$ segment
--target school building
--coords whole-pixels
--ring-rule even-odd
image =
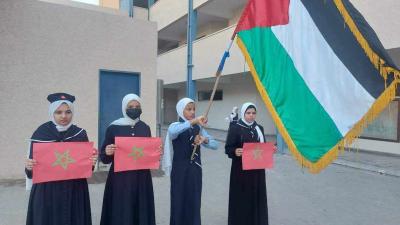
[[[205,111],[208,104],[208,99],[212,90],[215,79],[215,73],[222,55],[228,43],[247,0],[194,0],[194,21],[192,25],[196,30],[193,48],[193,78],[195,82],[198,103],[197,112],[201,113]],[[176,0],[160,0],[150,7],[150,20],[158,23],[158,44],[157,75],[158,79],[162,79],[164,83],[164,122],[168,123],[176,120],[175,105],[178,99],[185,96],[186,77],[187,71],[187,48],[186,41],[188,1]],[[217,94],[217,99],[214,103],[209,116],[209,124],[211,128],[226,130],[229,124],[225,121],[233,106],[239,106],[243,103],[249,101],[256,103],[260,109],[257,115],[258,122],[264,126],[266,134],[273,135],[277,132],[274,125],[259,95],[244,59],[238,47],[235,42],[230,52],[230,58],[227,59]],[[400,7],[400,1],[394,0],[350,0],[353,4],[363,15],[377,33],[384,46],[397,64],[400,65],[400,39],[397,34],[400,29],[399,11]],[[354,143],[354,148],[396,154],[400,154],[400,134],[399,99],[396,100],[376,121],[367,128],[360,139]]]
[[[28,140],[38,126],[49,120],[47,94],[57,92],[67,92],[76,96],[74,123],[87,130],[90,140],[95,142],[96,147],[104,135],[104,131],[111,121],[122,116],[121,107],[122,97],[128,93],[139,93],[144,102],[142,118],[151,126],[152,132],[156,133],[156,71],[157,49],[157,24],[148,20],[147,9],[140,8],[146,12],[141,18],[139,13],[132,17],[125,11],[85,4],[78,2],[62,0],[1,0],[0,5],[0,102],[1,108],[0,131],[0,179],[24,178],[24,162],[28,148]]]

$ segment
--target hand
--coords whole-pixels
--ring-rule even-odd
[[[201,136],[202,140],[203,138],[202,143],[207,144],[209,143],[209,139],[206,137]]]
[[[34,168],[33,167],[37,164],[37,161],[33,159],[26,159],[25,164],[25,168],[30,171]]]
[[[205,126],[207,123],[207,118],[204,116],[201,116],[197,117],[194,119],[190,121],[191,125],[195,125],[197,124],[201,126]]]
[[[91,163],[92,161],[92,166],[95,166],[97,162],[98,157],[98,153],[97,149],[93,149],[92,156],[90,158]]]
[[[200,135],[198,135],[195,137],[194,144],[196,145],[200,145],[204,143],[208,144],[206,143],[208,143],[208,138],[204,137]]]
[[[105,151],[106,155],[110,156],[113,155],[114,155],[116,149],[116,145],[112,144],[108,145],[107,144]]]
[[[235,151],[235,155],[239,157],[242,156],[243,152],[243,149],[241,148],[236,148]]]

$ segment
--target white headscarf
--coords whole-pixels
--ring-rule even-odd
[[[178,102],[176,106],[176,110],[179,117],[185,121],[186,121],[188,120],[184,117],[183,113],[186,106],[190,103],[194,103],[194,100],[193,100],[189,98],[183,98],[179,101]]]
[[[256,110],[257,112],[257,108],[255,104],[250,102],[246,102],[248,103],[244,103],[242,106],[240,114],[242,122],[243,122],[247,125],[250,126],[254,124],[254,120],[253,122],[249,122],[245,120],[245,113],[247,109],[251,106],[253,106]],[[264,142],[264,137],[261,131],[261,130],[257,124],[255,127],[255,128],[257,132],[259,139],[260,142]]]
[[[173,150],[172,141],[167,131],[167,133],[164,145],[164,152],[162,160],[162,169],[167,176],[171,176],[170,175],[172,168]],[[194,103],[194,100],[193,100],[189,98],[184,98],[179,101],[178,102],[176,106],[176,110],[179,117],[185,121],[187,121],[183,114],[185,107],[190,103]],[[179,123],[180,122],[176,122],[172,124]]]
[[[141,100],[139,96],[135,94],[128,94],[123,98],[122,103],[122,111],[123,117],[116,120],[111,123],[111,125],[125,126],[129,125],[130,126],[134,126],[140,119],[141,118],[137,118],[134,120],[127,116],[126,111],[127,107],[129,103],[130,102],[134,100],[139,102],[141,105]]]
[[[72,118],[68,125],[64,126],[57,124],[54,118],[54,112],[63,104],[67,104],[69,107],[72,113],[72,117],[74,113],[73,105],[72,102],[71,102],[67,100],[57,100],[59,101],[52,102],[49,107],[49,115],[50,119],[56,127],[56,128],[59,132],[63,132],[67,130],[72,124]]]
[[[245,113],[248,108],[248,107],[253,106],[257,111],[257,108],[255,104],[250,102],[246,102],[248,103],[244,103],[242,106],[240,114],[241,117],[240,117],[245,124],[249,126],[253,125],[254,121],[253,122],[249,122],[245,120]]]
[[[67,104],[72,112],[72,116],[74,114],[73,110],[74,111],[72,102],[71,102],[67,100],[61,100],[53,102],[52,102],[49,107],[49,115],[50,119],[55,125],[57,130],[60,132],[66,131],[72,124],[72,118],[71,121],[68,125],[64,126],[60,125],[55,122],[54,116],[54,112],[63,104]],[[31,179],[26,176],[26,190],[31,190],[32,186],[32,179]],[[27,158],[29,158],[30,149],[32,144],[31,140],[29,140],[29,145],[27,149]]]

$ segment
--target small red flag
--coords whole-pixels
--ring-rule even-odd
[[[273,168],[273,155],[275,151],[274,149],[274,145],[271,141],[266,143],[244,143],[243,148],[242,160],[243,170],[263,169],[268,168]]]
[[[54,142],[50,143],[33,143],[33,158],[38,162],[33,168],[33,183],[39,183],[53,181],[86,178],[91,177],[92,173],[92,162],[90,159],[93,153],[93,142]]]
[[[158,169],[159,167],[160,153],[159,149],[161,145],[161,138],[139,137],[115,137],[115,143],[117,147],[114,157],[114,171],[116,172],[132,170],[149,169]]]

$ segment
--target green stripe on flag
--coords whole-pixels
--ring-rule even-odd
[[[320,159],[343,138],[334,122],[315,97],[310,90],[295,67],[292,60],[269,27],[261,28],[257,27],[252,29],[239,32],[238,35],[244,44],[251,58],[258,76],[283,124],[301,155],[308,160],[314,163]]]

